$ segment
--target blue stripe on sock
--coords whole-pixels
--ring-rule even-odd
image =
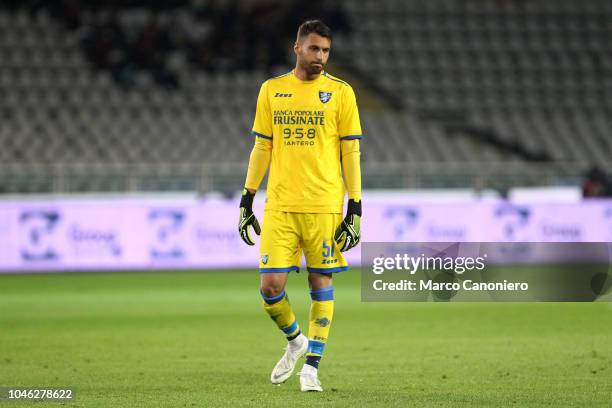
[[[284,298],[286,294],[284,289],[280,294],[272,297],[267,297],[260,288],[260,292],[262,297],[267,304],[274,304],[280,301]]]
[[[320,365],[321,356],[314,356],[310,355],[312,356],[306,356],[306,360],[305,364],[307,364],[314,367],[318,369],[319,363]]]
[[[324,301],[333,300],[334,298],[334,290],[333,285],[330,285],[330,286],[322,288],[317,289],[313,289],[310,291],[311,299],[317,301]]]
[[[284,333],[288,335],[294,332],[298,328],[298,324],[297,321],[294,321],[290,326],[281,329]]]
[[[301,335],[301,330],[298,330],[295,334],[291,335],[290,335],[286,337],[288,341],[294,340],[296,338]]]
[[[307,353],[310,353],[318,355],[322,355],[325,347],[325,343],[317,341],[311,340],[309,340],[308,348]]]

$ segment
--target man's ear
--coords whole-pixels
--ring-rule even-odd
[[[295,54],[297,55],[299,50],[299,48],[300,46],[298,41],[297,40],[294,44],[294,45],[293,49]]]

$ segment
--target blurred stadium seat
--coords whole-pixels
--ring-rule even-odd
[[[354,19],[365,23],[355,26],[355,33],[343,47],[367,49],[368,58],[354,58],[358,67],[376,76],[389,91],[400,94],[406,107],[413,111],[436,110],[455,110],[464,113],[470,121],[486,128],[490,128],[501,138],[519,143],[529,151],[547,153],[553,161],[586,162],[609,167],[612,149],[610,109],[612,105],[612,82],[610,78],[612,59],[609,47],[611,37],[612,3],[604,1],[577,2],[572,0],[528,1],[481,1],[465,2],[452,0],[416,1],[368,1],[363,2],[351,1],[346,3]],[[486,154],[482,157],[472,149],[465,152],[472,160],[495,158]],[[446,158],[434,150],[436,160]],[[431,140],[421,132],[420,137]]]
[[[360,99],[369,87],[384,109],[370,109],[362,103],[362,117],[365,136],[363,151],[365,188],[443,187],[491,187],[503,189],[515,184],[577,184],[586,170],[594,166],[610,171],[612,152],[612,55],[609,46],[612,35],[612,3],[604,0],[481,1],[435,0],[427,1],[373,0],[341,2],[351,27],[336,38],[333,69],[348,73]],[[133,2],[105,7],[103,1],[79,9],[74,2],[23,1],[0,6],[0,192],[165,190],[234,191],[240,188],[252,141],[249,134],[259,84],[268,77],[292,67],[278,63],[273,55],[261,62],[248,60],[245,67],[225,55],[213,55],[221,65],[193,63],[193,38],[205,37],[211,26],[191,2],[180,2],[162,11]],[[101,43],[89,41],[96,29],[117,24],[122,36],[139,36],[153,25],[156,36],[179,35],[134,64],[117,56],[126,49],[111,47],[100,66],[92,53]],[[288,48],[279,52],[290,53],[290,39],[273,46]],[[395,106],[388,95],[400,100]],[[244,49],[236,45],[236,56]]]

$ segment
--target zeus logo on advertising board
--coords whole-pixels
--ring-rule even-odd
[[[398,206],[396,207],[389,207],[384,210],[384,217],[392,222],[393,228],[393,236],[395,241],[402,241],[410,238],[408,233],[413,230],[419,221],[419,211],[413,207],[407,206]]]
[[[516,206],[508,203],[504,203],[495,210],[495,217],[501,220],[501,226],[503,229],[503,234],[506,241],[517,241],[521,240],[520,233],[529,223],[531,212],[529,208],[522,206]]]
[[[154,234],[154,239],[153,246],[150,251],[151,258],[159,260],[170,259],[179,259],[185,256],[184,251],[179,241],[179,234],[183,227],[185,222],[185,214],[183,210],[169,209],[154,209],[149,214],[149,220],[153,228]]]
[[[25,238],[22,243],[21,254],[22,261],[54,261],[59,259],[59,254],[54,247],[53,242],[53,235],[61,217],[57,211],[32,210],[22,212],[19,218],[20,227],[25,231]]]
[[[494,216],[501,221],[500,225],[503,230],[503,238],[505,242],[519,242],[518,244],[500,245],[496,247],[498,253],[496,254],[500,259],[504,259],[508,262],[512,262],[517,256],[526,257],[532,252],[532,247],[529,243],[521,242],[526,239],[523,238],[521,232],[527,229],[531,216],[531,211],[528,207],[518,206],[508,203],[503,203],[495,209]]]

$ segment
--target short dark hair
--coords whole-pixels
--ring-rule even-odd
[[[323,37],[328,38],[331,42],[332,38],[331,30],[326,24],[319,20],[308,20],[301,24],[298,29],[297,36],[298,40],[302,39],[312,33],[315,33]]]

